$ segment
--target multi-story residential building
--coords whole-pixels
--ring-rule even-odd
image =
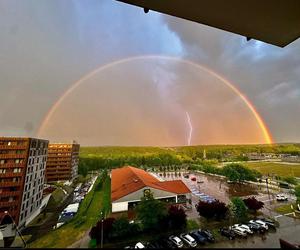
[[[75,142],[69,144],[67,143],[50,143],[48,151],[48,158],[46,170],[46,180],[49,184],[51,182],[62,181],[71,181],[78,176],[79,153],[80,145]]]
[[[15,222],[20,227],[24,226],[28,220],[41,205],[45,177],[45,173],[48,149],[48,141],[39,139],[31,138],[5,137],[0,137],[0,218],[6,211],[11,215]]]

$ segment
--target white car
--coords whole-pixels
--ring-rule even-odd
[[[288,199],[288,197],[284,194],[277,194],[276,197],[277,201],[287,201]]]
[[[138,242],[137,244],[136,242],[135,249],[142,249],[146,247],[140,242]]]
[[[256,224],[265,229],[266,230],[268,230],[268,225],[264,222],[260,220],[251,220],[248,222]]]
[[[179,237],[175,236],[170,236],[169,239],[171,241],[179,248],[182,248],[183,247],[183,243],[181,239]]]
[[[247,234],[246,230],[243,229],[239,227],[235,227],[233,226],[229,228],[235,233],[240,236],[247,237]]]
[[[247,225],[243,224],[236,224],[232,226],[234,227],[238,227],[244,230],[249,234],[253,234],[253,232]]]
[[[180,235],[180,238],[184,240],[183,241],[187,243],[190,247],[196,247],[197,245],[197,244],[194,238],[188,234],[184,233]]]

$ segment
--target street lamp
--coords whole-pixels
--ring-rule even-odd
[[[101,248],[103,248],[103,213],[101,210]]]

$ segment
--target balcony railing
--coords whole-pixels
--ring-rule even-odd
[[[15,196],[19,196],[23,193],[20,191],[4,191],[0,192],[0,197],[6,197]]]
[[[0,182],[0,187],[12,187],[16,186],[17,188],[17,186],[21,186],[22,182]]]
[[[26,145],[0,145],[0,149],[26,149],[29,147]]]
[[[14,159],[18,158],[23,159],[27,158],[27,154],[26,153],[20,154],[14,154],[10,153],[8,154],[0,154],[0,159]]]
[[[6,201],[8,202],[0,202],[0,207],[9,207],[18,205],[18,201],[10,201],[12,202]]]
[[[18,172],[19,173],[7,172],[5,173],[0,173],[0,177],[2,180],[2,178],[17,177],[22,177],[24,175],[21,171],[20,173]]]

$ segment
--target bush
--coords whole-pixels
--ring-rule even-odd
[[[228,210],[228,208],[225,203],[221,202],[218,200],[211,202],[205,202],[200,200],[196,206],[196,208],[200,216],[202,216],[208,219],[213,219],[211,218],[219,219],[217,220],[223,219],[226,217]]]
[[[246,180],[251,181],[256,181],[258,180],[256,179],[261,177],[261,175],[258,171],[254,170],[252,170],[240,164],[234,164],[229,164],[223,167],[222,172],[221,170],[222,175],[226,176],[230,181],[238,182],[242,182]]]
[[[103,220],[103,227],[100,219],[94,227],[93,226],[89,234],[90,238],[96,240],[97,244],[100,244],[101,242],[101,238],[102,226],[103,228],[103,242],[107,241],[109,237],[112,232],[113,224],[115,220],[115,218],[107,218]]]
[[[239,197],[233,197],[231,200],[231,209],[233,214],[236,218],[240,220],[240,219],[244,219],[246,217],[247,209],[247,208],[243,200]]]
[[[173,205],[169,207],[168,212],[168,216],[169,224],[171,227],[172,228],[182,228],[186,226],[187,219],[187,216],[183,208],[180,207],[175,205]]]
[[[243,200],[248,209],[254,211],[256,214],[257,210],[258,210],[264,207],[264,203],[260,201],[259,201],[254,197],[250,197],[252,198],[248,198]]]

